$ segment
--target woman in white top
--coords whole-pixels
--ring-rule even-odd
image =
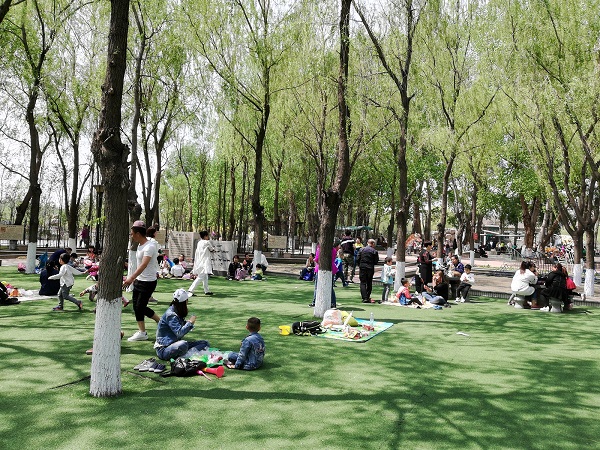
[[[535,292],[534,286],[537,282],[537,275],[535,272],[535,266],[533,266],[531,262],[526,261],[522,261],[520,269],[516,271],[511,284],[511,290],[516,295],[529,297]]]
[[[124,289],[133,283],[133,291],[132,298],[136,320],[139,330],[132,336],[128,338],[128,341],[138,341],[149,340],[145,327],[144,317],[148,317],[157,322],[161,319],[153,310],[148,307],[148,302],[157,285],[157,273],[159,269],[157,258],[158,252],[156,241],[150,240],[146,237],[146,229],[144,221],[135,221],[131,229],[131,236],[132,240],[138,243],[136,255],[137,263],[137,268],[134,273],[125,280],[123,284]]]

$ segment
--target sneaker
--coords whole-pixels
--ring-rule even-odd
[[[459,302],[460,304],[460,298],[458,297],[453,301],[458,304]]]
[[[311,307],[315,307],[315,305],[316,304],[312,303],[307,306]]]
[[[83,310],[83,304],[81,301],[77,304],[79,311],[81,311]]]
[[[63,311],[63,307],[62,307],[59,305],[55,307],[51,310],[56,311]]]
[[[153,297],[149,297],[151,298],[147,301],[150,303],[158,303],[157,300]]]
[[[137,331],[132,336],[127,339],[129,341],[143,341],[148,340],[148,337],[147,332]]]
[[[147,371],[150,366],[152,366],[155,361],[155,358],[150,358],[150,359],[142,361],[141,363],[135,366],[134,365],[134,370],[143,371]],[[145,367],[145,370],[141,370],[141,369]]]
[[[544,307],[543,307],[539,309],[539,311],[544,312],[548,312],[550,311],[550,307],[548,306]]]
[[[160,363],[155,362],[154,366],[153,364],[153,369],[154,373],[161,373],[166,370],[166,366]]]
[[[187,292],[188,296],[188,297],[192,297],[196,295],[191,291],[189,291]]]
[[[467,300],[462,297],[460,297],[460,303],[465,303],[466,301]]]
[[[208,296],[212,296],[213,294],[213,292],[212,292],[208,291],[210,292],[205,292],[205,295]]]
[[[91,348],[85,351],[86,355],[92,355],[93,353],[93,348]]]

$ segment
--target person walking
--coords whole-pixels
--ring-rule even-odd
[[[133,306],[138,327],[138,331],[128,338],[128,341],[143,341],[148,340],[144,319],[146,317],[150,318],[158,323],[160,318],[153,310],[148,307],[148,303],[157,285],[157,274],[159,270],[158,261],[158,250],[154,241],[149,240],[146,236],[146,227],[143,221],[139,220],[134,222],[131,228],[131,237],[134,242],[138,243],[137,253],[136,251],[137,269],[123,283],[123,290],[133,284],[133,291],[132,296]]]
[[[193,264],[192,274],[196,275],[196,278],[188,290],[188,295],[193,297],[195,288],[202,281],[205,295],[212,296],[213,294],[210,290],[208,284],[209,275],[212,275],[212,268],[211,253],[214,253],[216,250],[209,241],[209,233],[206,229],[200,232],[200,239],[197,245]]]
[[[358,253],[357,261],[359,268],[359,275],[361,295],[363,303],[376,303],[371,297],[373,279],[375,266],[379,261],[379,255],[375,248],[376,241],[373,239],[369,239],[366,246]]]

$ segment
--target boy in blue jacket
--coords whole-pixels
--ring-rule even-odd
[[[255,370],[262,366],[265,352],[265,344],[263,338],[259,333],[261,326],[260,319],[254,317],[250,317],[247,322],[246,329],[251,333],[242,341],[239,353],[232,352],[228,356],[228,361],[225,366],[232,369],[251,370]]]

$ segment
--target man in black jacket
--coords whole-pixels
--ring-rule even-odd
[[[375,267],[379,260],[378,252],[375,249],[375,239],[369,239],[366,247],[365,247],[358,253],[357,261],[360,270],[359,274],[361,295],[363,303],[376,303],[371,297],[372,285]]]

